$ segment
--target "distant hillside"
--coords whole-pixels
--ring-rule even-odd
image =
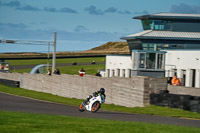
[[[78,52],[60,52],[56,54],[59,56],[65,56],[76,55],[74,56],[78,55],[80,56],[87,55],[100,55],[115,54],[129,54],[129,50],[127,42],[108,42],[104,44],[97,47],[93,48],[89,50]]]
[[[113,52],[115,53],[116,51],[116,55],[118,52],[119,54],[122,53],[129,53],[129,50],[127,42],[107,42],[107,43],[102,45],[98,47],[93,48],[87,51],[93,52],[91,51],[95,52],[99,51],[100,52],[104,52],[109,53],[109,52],[113,53]]]
[[[127,43],[128,42],[108,42],[98,47],[93,48],[89,50],[77,52],[57,52],[56,55],[59,56],[77,56],[94,55],[99,55],[116,54],[129,54],[129,49]],[[3,53],[5,54],[0,54],[0,57],[5,57],[9,58],[10,56],[10,58],[14,57],[16,58],[20,57],[18,58],[25,57],[46,57],[47,55],[48,54],[40,53]],[[49,55],[52,56],[52,54]]]

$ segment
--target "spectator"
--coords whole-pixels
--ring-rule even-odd
[[[61,74],[59,69],[57,67],[57,74],[60,75]]]
[[[171,81],[172,85],[177,86],[181,85],[180,81],[177,77],[175,74]]]
[[[40,72],[38,68],[36,71],[36,74],[39,74]]]
[[[93,60],[91,64],[96,64],[95,60]]]
[[[4,66],[5,65],[1,64],[1,70],[4,70]]]
[[[59,69],[54,69],[53,75],[54,74],[60,75],[60,73]]]
[[[168,77],[167,79],[167,83],[171,85],[172,85],[172,81],[171,83],[172,79],[172,77]]]
[[[97,76],[101,77],[100,71],[98,71],[95,76]]]
[[[73,62],[75,63],[72,63],[72,65],[77,65],[77,62]]]
[[[84,76],[85,74],[85,70],[82,68],[79,72],[80,77],[81,76]]]
[[[51,75],[51,70],[49,69],[48,68],[47,75]]]

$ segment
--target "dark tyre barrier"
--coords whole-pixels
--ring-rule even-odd
[[[0,79],[0,84],[3,84],[9,86],[15,87],[19,87],[20,86],[20,82],[18,81],[10,80],[4,79]]]

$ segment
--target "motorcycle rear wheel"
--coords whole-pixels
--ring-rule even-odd
[[[100,108],[100,102],[96,102],[94,103],[93,103],[91,111],[94,113],[98,111]]]
[[[80,112],[84,112],[85,110],[83,105],[81,104],[80,103],[79,110]]]

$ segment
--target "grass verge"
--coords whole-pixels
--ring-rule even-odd
[[[145,114],[163,116],[174,117],[191,118],[196,119],[200,119],[200,114],[195,112],[191,112],[178,109],[174,109],[166,107],[161,107],[153,105],[152,105],[145,107],[136,107],[132,108],[110,104],[103,104],[101,109],[104,110],[110,111],[125,112],[130,113]],[[73,98],[67,98],[54,95],[47,93],[38,92],[24,89],[20,88],[10,87],[0,84],[0,91],[12,94],[29,97],[38,99],[45,100],[53,102],[61,103],[63,104],[75,106],[79,106],[80,104],[83,100],[81,100]]]
[[[107,120],[88,118],[68,117],[68,116],[46,115],[27,113],[12,112],[4,111],[0,111],[0,131],[3,133],[29,133],[33,132],[52,133],[80,133],[78,132],[85,133],[95,132],[104,133],[115,133],[119,132],[128,133],[162,133],[190,133],[188,132],[194,133],[198,133],[200,132],[200,128],[194,128],[178,126],[167,125],[157,124],[139,123],[137,122],[130,122]]]

